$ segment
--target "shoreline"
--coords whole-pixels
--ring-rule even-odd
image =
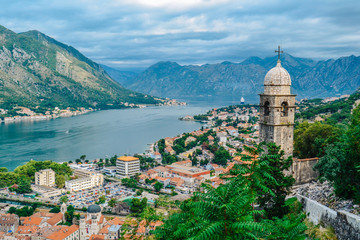
[[[0,120],[0,124],[20,123],[21,122],[35,122],[49,120],[60,118],[71,117],[75,116],[82,115],[92,112],[98,111],[100,110],[92,109],[85,109],[85,110],[78,111],[80,110],[75,111],[71,111],[65,110],[62,112],[57,114],[45,115],[39,115],[25,116],[21,116],[5,117],[4,119]]]
[[[140,109],[149,107],[162,106],[183,106],[188,104],[185,102],[176,102],[168,101],[163,103],[157,104],[130,104],[123,108],[96,109],[91,109],[93,108],[87,109],[81,108],[81,110],[71,111],[67,109],[63,110],[57,109],[58,112],[56,113],[44,115],[43,114],[37,115],[20,116],[4,117],[4,119],[0,119],[0,124],[5,124],[25,122],[34,122],[50,120],[60,118],[72,117],[82,115],[93,112],[98,111],[111,110],[134,109]]]

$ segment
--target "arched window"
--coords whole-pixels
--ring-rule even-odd
[[[270,112],[270,108],[269,107],[270,104],[267,100],[264,104],[264,116],[269,116]]]
[[[288,103],[287,102],[283,102],[281,105],[281,116],[288,116]]]

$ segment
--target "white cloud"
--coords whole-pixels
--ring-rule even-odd
[[[274,48],[279,44],[283,45],[287,52],[302,57],[327,58],[360,53],[360,46],[358,24],[360,20],[360,6],[356,0],[344,2],[336,0],[326,4],[320,1],[303,0],[301,3],[294,1],[266,0],[115,0],[56,0],[52,1],[42,0],[29,1],[25,0],[10,1],[0,0],[0,24],[17,32],[36,29],[65,43],[73,46],[95,61],[107,62],[113,66],[124,67],[137,65],[144,67],[162,60],[171,60],[186,64],[199,63],[211,63],[224,60],[237,61],[255,55],[262,57],[273,55]]]

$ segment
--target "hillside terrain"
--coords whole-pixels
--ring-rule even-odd
[[[78,51],[72,47],[59,42],[37,31],[30,31],[18,34],[0,25],[0,108],[9,110],[17,106],[27,107],[36,112],[40,112],[57,107],[61,109],[82,107],[87,108],[105,109],[110,108],[120,108],[131,103],[136,104],[155,104],[160,101],[149,96],[126,89],[116,82],[105,72],[101,66],[87,58]]]
[[[160,62],[151,66],[132,80],[124,82],[124,86],[136,91],[163,97],[179,98],[210,97],[239,101],[241,96],[245,97],[246,101],[254,102],[258,100],[257,94],[263,92],[263,84],[264,78],[268,70],[275,66],[277,58],[275,56],[263,59],[256,57],[251,57],[240,63],[225,62],[217,64],[207,64],[200,66],[190,65],[182,66],[174,62]],[[281,59],[283,65],[291,75],[292,81],[293,92],[298,95],[297,99],[308,98],[320,98],[351,93],[360,86],[360,57],[351,56],[322,61],[294,57],[288,54],[284,54]]]

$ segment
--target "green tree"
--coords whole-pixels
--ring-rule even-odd
[[[119,156],[115,155],[114,156],[110,158],[110,162],[111,166],[116,166],[116,162],[118,157]]]
[[[242,187],[238,187],[238,182],[233,180],[230,183],[222,185],[215,189],[207,184],[203,184],[204,192],[196,192],[190,201],[186,201],[180,206],[181,212],[171,215],[164,225],[157,228],[154,233],[158,239],[258,239],[255,234],[267,230],[269,226],[255,221],[253,215],[262,213],[262,211],[253,210],[251,203],[252,199],[244,192]]]
[[[27,177],[23,176],[22,175],[19,179],[18,184],[18,188],[14,190],[18,193],[22,194],[27,193],[31,193],[32,191],[31,187],[31,183],[29,179]]]
[[[58,188],[64,188],[65,184],[65,180],[66,180],[64,175],[59,174],[57,175],[56,175],[55,179],[55,183]]]
[[[223,166],[227,164],[227,162],[231,157],[229,153],[224,147],[220,147],[216,152],[215,150],[215,157],[213,161],[212,162],[220,165],[224,165]]]
[[[196,157],[197,156],[193,156],[191,160],[192,162],[192,166],[197,166],[199,161],[198,160]]]
[[[272,191],[266,192],[258,196],[258,201],[260,206],[264,208],[269,218],[277,217],[282,218],[289,210],[285,203],[286,196],[290,194],[292,185],[295,183],[295,179],[290,175],[289,175],[284,172],[288,172],[293,162],[292,157],[284,158],[284,152],[282,149],[280,152],[280,146],[278,146],[274,143],[267,143],[266,146],[266,154],[262,154],[257,161],[265,161],[269,164],[267,164],[266,174],[270,174],[275,181],[266,181],[265,186]]]
[[[16,214],[16,210],[18,210],[14,207],[10,207],[8,211],[8,213],[12,214]]]
[[[294,155],[300,158],[304,158],[319,157],[323,156],[325,151],[324,150],[327,145],[335,142],[340,133],[338,128],[331,125],[325,123],[317,122],[313,123],[303,122],[295,129],[294,134]]]
[[[59,213],[60,211],[60,207],[56,206],[50,210],[50,213]]]
[[[147,198],[144,198],[141,200],[137,198],[133,198],[131,202],[130,211],[136,215],[140,214],[145,208],[147,205]]]
[[[121,184],[126,187],[131,188],[137,188],[137,181],[135,179],[129,178],[124,178],[122,179],[121,180]]]
[[[106,198],[104,195],[100,197],[98,203],[99,204],[104,204],[106,202]]]
[[[0,167],[0,172],[3,173],[8,172],[8,169],[5,167]]]
[[[329,145],[325,150],[325,154],[314,167],[319,171],[321,177],[329,180],[333,184],[336,194],[341,197],[353,199],[360,204],[360,174],[357,170],[357,168],[360,164],[360,106],[353,110],[351,121],[348,129],[338,142]]]
[[[154,233],[158,239],[276,239],[280,240],[299,239],[304,239],[304,232],[306,228],[302,221],[305,217],[298,212],[292,213],[290,208],[286,207],[287,211],[282,218],[264,219],[264,216],[270,215],[264,210],[257,210],[254,206],[264,194],[269,194],[272,198],[276,197],[269,182],[273,184],[277,183],[276,178],[271,175],[276,165],[275,158],[281,158],[278,147],[271,145],[272,149],[267,149],[268,155],[264,153],[263,148],[247,149],[252,154],[262,154],[258,160],[253,160],[250,165],[235,165],[235,168],[231,170],[226,183],[214,188],[208,184],[202,184],[202,192],[195,192],[190,200],[184,201],[180,207],[180,212],[172,215],[165,221],[165,224],[157,228]],[[284,206],[290,203],[285,202]]]
[[[108,204],[110,207],[114,207],[117,202],[118,201],[114,198],[111,198],[108,203]]]
[[[306,215],[301,212],[302,211],[300,204],[297,204],[297,198],[289,198],[285,203],[286,209],[294,208],[298,208],[295,206],[300,206],[300,208],[296,209],[293,213],[291,210],[288,214],[281,218],[275,217],[271,220],[267,219],[261,222],[268,224],[267,225],[271,226],[271,230],[263,236],[265,239],[278,240],[303,240],[308,239],[305,233],[307,227],[304,222]]]
[[[154,185],[154,188],[156,192],[160,192],[160,191],[164,186],[164,184],[157,181]]]
[[[61,196],[59,199],[60,204],[61,203],[65,203],[68,202],[68,196],[67,195],[63,195],[65,196]]]

